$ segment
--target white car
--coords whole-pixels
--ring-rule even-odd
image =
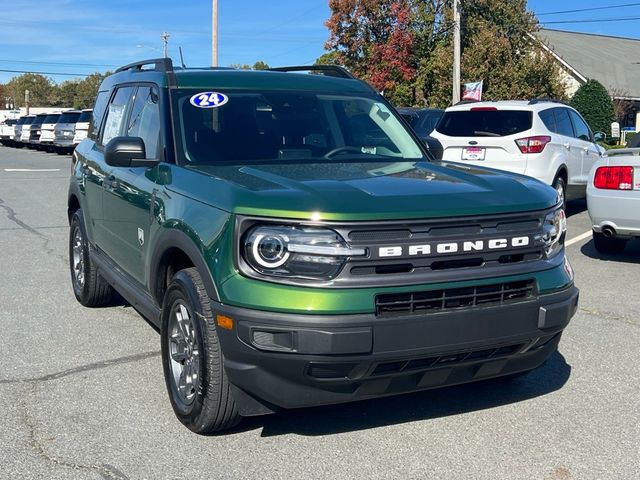
[[[599,252],[606,253],[618,253],[624,249],[628,240],[634,237],[640,237],[640,147],[630,149],[610,150],[595,164],[590,173],[587,194],[588,211],[592,224],[594,245]]]
[[[76,146],[83,140],[87,138],[89,127],[90,122],[92,114],[92,109],[84,109],[81,114],[76,124],[75,129],[75,133],[73,141],[73,145]]]
[[[54,113],[47,115],[43,121],[41,128],[41,133],[39,139],[39,148],[44,150],[51,151],[53,150],[53,145],[55,136],[54,131],[57,123],[61,117],[61,113]]]
[[[604,151],[595,141],[592,131],[577,111],[562,103],[545,100],[525,101],[465,102],[448,108],[431,134],[443,145],[443,160],[484,166],[526,175],[540,180],[554,187],[563,201],[584,196],[589,172]]]
[[[17,123],[17,119],[6,119],[4,122],[0,123],[0,142],[4,145],[11,145],[13,141],[15,124]]]

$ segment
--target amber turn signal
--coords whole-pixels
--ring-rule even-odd
[[[233,319],[229,317],[222,315],[216,315],[216,321],[218,326],[225,329],[230,330],[232,330],[234,325]]]

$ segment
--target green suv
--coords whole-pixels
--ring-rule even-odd
[[[175,68],[167,58],[125,65],[103,81],[97,97],[88,138],[75,149],[68,199],[70,271],[75,296],[83,306],[108,306],[115,290],[161,331],[162,360],[168,393],[176,415],[190,429],[199,433],[230,428],[243,416],[260,415],[283,409],[332,404],[421,390],[525,372],[541,365],[557,348],[562,332],[577,309],[578,294],[564,250],[566,220],[555,191],[534,178],[435,160],[384,97],[339,66],[294,67],[264,71]]]

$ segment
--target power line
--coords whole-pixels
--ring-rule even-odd
[[[4,69],[0,69],[0,72],[12,73],[31,74],[51,75],[66,76],[80,76],[87,77],[92,74],[72,73],[52,72],[32,71],[14,70]]]
[[[0,62],[5,63],[28,64],[54,65],[65,66],[79,66],[102,67],[117,67],[120,65],[102,64],[78,63],[57,62],[35,61],[12,60],[6,59],[0,59]]]
[[[580,23],[593,23],[608,22],[612,22],[633,21],[640,20],[640,17],[620,17],[618,18],[612,18],[590,19],[574,20],[556,21],[540,22],[544,25],[557,24]]]
[[[636,2],[634,3],[620,4],[607,6],[586,8],[580,9],[559,11],[551,12],[538,13],[535,15],[539,16],[559,14],[574,13],[585,12],[587,11],[606,10],[640,5],[640,2]]]

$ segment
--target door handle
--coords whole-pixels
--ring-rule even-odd
[[[570,144],[569,143],[565,143],[564,146],[566,149],[570,150],[571,148]]]
[[[589,147],[583,147],[583,149],[585,152],[589,152]]]

